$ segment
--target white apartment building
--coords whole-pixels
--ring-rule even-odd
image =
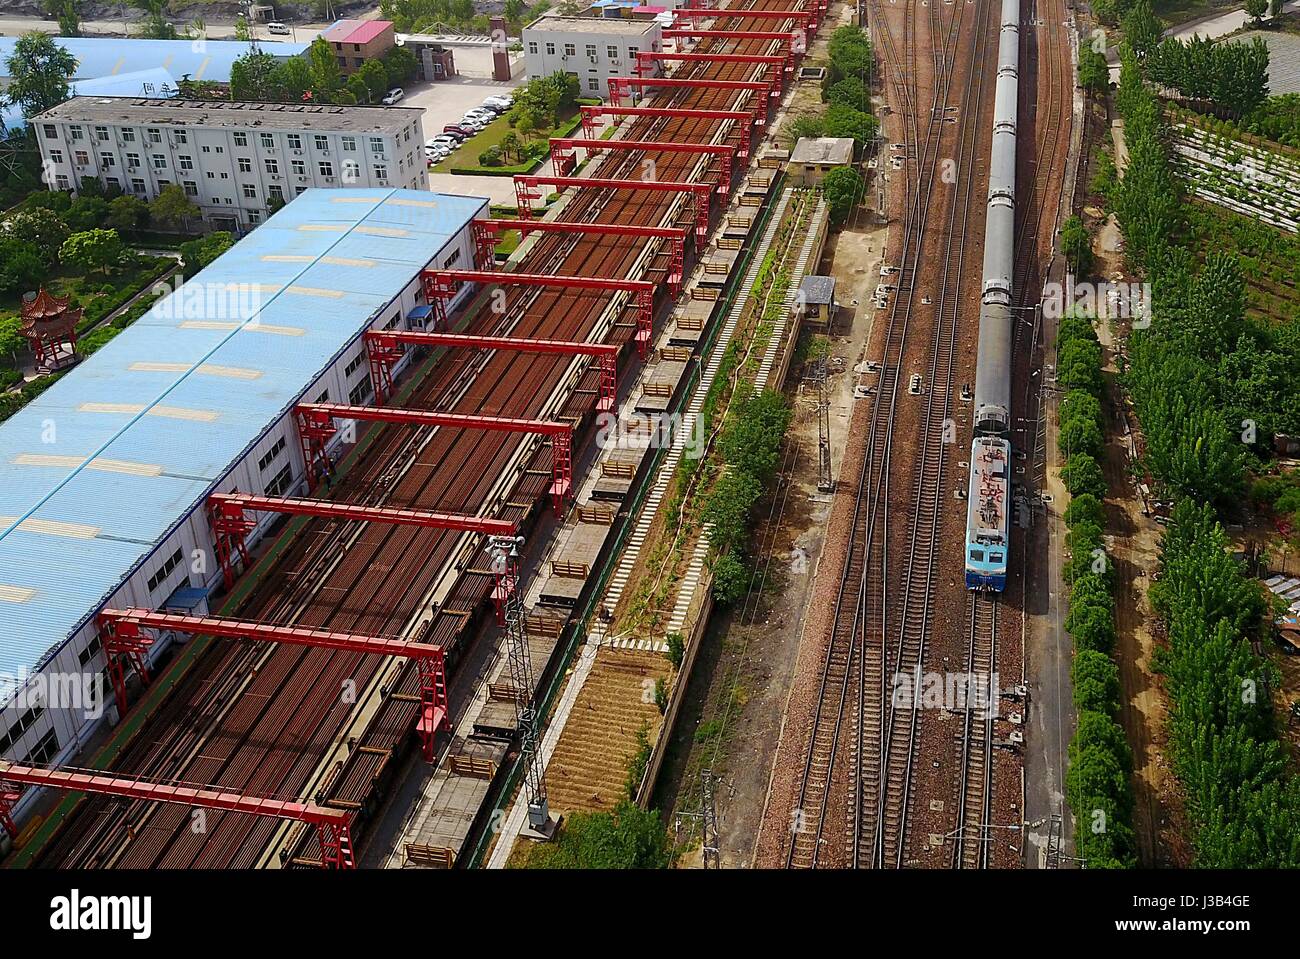
[[[213,228],[241,232],[265,220],[270,210],[314,187],[379,187],[428,190],[423,155],[422,110],[417,108],[77,96],[33,118],[42,154],[45,181],[51,189],[76,191],[83,179],[91,176],[107,186],[150,200],[167,184],[180,184]]]
[[[653,19],[569,16],[546,14],[522,30],[526,69],[530,77],[548,76],[556,72],[565,72],[579,78],[582,96],[608,97],[608,79],[612,76],[636,76],[637,51],[662,51],[662,25]],[[647,77],[662,75],[661,64],[656,63],[654,69],[646,72]]]

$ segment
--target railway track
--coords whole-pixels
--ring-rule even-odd
[[[378,684],[388,664],[346,652],[222,643],[201,655],[183,682],[113,765],[119,772],[210,783],[261,794],[301,795],[316,787],[319,763],[352,721],[352,707],[338,693],[348,682],[361,692]],[[438,575],[458,555],[462,541],[456,535],[399,527],[346,527],[314,520],[290,542],[238,614],[255,620],[395,635],[408,627]],[[37,861],[44,866],[216,868],[257,865],[280,827],[268,821],[223,814],[209,815],[202,834],[192,831],[188,809],[90,798],[82,802]],[[418,508],[473,512],[486,507],[503,469],[547,465],[548,452],[527,440],[434,430],[413,433],[386,428],[335,492],[338,498]],[[567,361],[516,353],[440,362],[409,400],[409,406],[529,417],[573,371]],[[410,734],[416,706],[402,698],[415,690],[415,671],[403,670],[347,760],[322,787],[328,801],[363,810],[378,777]],[[480,311],[470,331],[578,339],[588,336],[608,303],[607,298],[546,290],[510,294],[502,316]],[[528,254],[524,268],[536,272],[622,276],[646,251],[632,240],[544,237]],[[584,189],[569,202],[564,218],[654,224],[681,213],[682,201],[644,194],[603,194]],[[452,648],[467,640],[490,587],[489,577],[469,569],[462,574],[422,639]],[[716,121],[653,120],[634,125],[635,138],[707,141],[718,133]],[[653,158],[663,179],[689,179],[706,161],[670,154]],[[546,485],[524,469],[502,498],[511,502],[536,500]],[[642,156],[609,155],[596,162],[598,176],[625,176],[638,169]],[[730,104],[731,92],[713,89],[671,98],[679,104],[712,109]],[[751,68],[696,65],[677,74],[739,79]],[[591,407],[591,397],[574,395],[563,404],[560,415],[580,415]],[[301,838],[293,855],[312,859],[314,838]],[[614,327],[610,339],[626,342],[631,328]],[[522,518],[527,509],[506,506],[504,516]],[[760,0],[755,8],[782,9],[775,0]],[[746,52],[764,52],[755,44],[740,44]]]
[[[963,781],[959,796],[957,841],[953,845],[952,867],[963,869],[983,869],[989,865],[989,848],[988,825],[991,821],[994,725],[997,714],[997,689],[985,688],[993,699],[984,703],[975,701],[968,686],[964,706],[961,768]],[[987,677],[995,675],[997,655],[998,600],[993,594],[973,593],[969,606],[970,615],[967,658],[970,677]]]

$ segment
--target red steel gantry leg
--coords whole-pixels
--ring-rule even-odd
[[[295,410],[304,444],[309,447],[309,463],[320,455],[320,447],[336,432],[335,419],[390,423],[418,427],[440,427],[536,434],[548,437],[555,448],[558,437],[563,437],[562,446],[567,452],[571,447],[572,424],[562,422],[379,407],[357,407],[338,404],[300,404]],[[553,455],[552,501],[557,513],[562,515],[572,492],[570,463],[567,474],[560,468],[564,465],[558,455]]]
[[[19,796],[13,785],[49,788],[224,811],[305,823],[316,827],[321,841],[323,868],[355,868],[350,835],[350,813],[306,802],[240,794],[226,788],[159,782],[139,778],[127,779],[87,770],[33,767],[0,760],[0,801],[10,806]],[[6,807],[0,805],[0,822],[14,839],[18,832]]]
[[[100,613],[97,619],[118,709],[119,717],[124,717],[127,711],[126,682],[126,666],[130,665],[147,685],[150,679],[146,661],[147,652],[154,642],[153,637],[142,632],[139,624],[131,621],[122,621],[107,615],[106,611]]]
[[[354,652],[414,659],[419,663],[422,695],[420,718],[417,727],[426,760],[432,760],[435,736],[449,725],[444,654],[441,647],[391,638],[349,634],[303,627],[267,624],[215,617],[199,617],[141,609],[112,610],[107,608],[98,615],[101,628],[121,633],[125,627],[139,635],[141,630],[159,630]],[[503,527],[514,533],[515,524],[503,523]]]
[[[446,328],[446,302],[456,295],[461,283],[469,283],[547,287],[604,292],[627,292],[638,307],[637,322],[637,343],[643,357],[648,353],[653,315],[653,301],[655,284],[645,280],[622,280],[618,279],[486,271],[426,270],[422,272],[426,300]],[[708,184],[698,184],[708,190]]]
[[[619,347],[614,344],[564,341],[497,336],[482,336],[446,333],[407,331],[370,331],[365,334],[366,345],[377,344],[376,349],[386,351],[400,351],[402,344],[437,347],[513,350],[532,353],[589,356],[598,360],[600,373],[600,382],[596,410],[601,413],[614,409],[617,390],[617,361]]]
[[[671,263],[668,279],[670,290],[675,297],[681,291],[684,250],[687,231],[678,227],[658,227],[634,225],[524,219],[475,219],[471,224],[477,253],[476,262],[481,270],[492,269],[495,264],[495,248],[498,234],[517,229],[525,237],[531,232],[667,239],[672,242]]]

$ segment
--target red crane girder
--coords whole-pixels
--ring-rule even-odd
[[[13,838],[17,837],[10,811],[19,794],[6,784],[14,784],[181,805],[300,822],[316,827],[321,840],[323,867],[355,868],[350,836],[351,813],[297,800],[287,800],[236,793],[223,788],[117,777],[89,770],[32,767],[0,760],[0,821]]]
[[[710,199],[714,189],[713,184],[688,182],[632,179],[569,177],[549,175],[515,175],[515,183],[519,217],[528,218],[531,214],[531,203],[539,197],[531,188],[541,185],[550,185],[562,188],[572,187],[615,190],[621,189],[687,193],[691,197],[697,243],[702,243],[707,239],[709,223]]]
[[[218,555],[227,589],[233,587],[234,575],[233,555],[237,554],[248,568],[250,561],[245,538],[255,527],[255,522],[247,516],[247,512],[265,512],[339,520],[373,522],[429,528],[458,530],[489,535],[512,535],[517,527],[509,521],[484,517],[342,503],[325,500],[270,497],[235,492],[212,494],[207,501]]]
[[[693,18],[708,19],[793,19],[814,20],[816,16],[815,11],[805,10],[757,10],[753,9],[737,10],[683,7],[673,11],[674,17],[680,19]]]
[[[544,287],[605,292],[627,292],[634,298],[637,309],[637,329],[635,337],[641,357],[648,355],[652,329],[655,284],[645,280],[639,280],[506,272],[457,270],[426,270],[421,273],[426,299],[434,309],[435,323],[446,327],[447,318],[445,305],[457,292],[461,283],[471,283]]]
[[[298,404],[295,411],[310,476],[315,476],[315,460],[324,457],[324,446],[337,431],[335,419],[377,422],[418,427],[439,427],[533,434],[551,437],[553,482],[550,490],[555,511],[562,514],[572,489],[572,425],[562,422],[381,407],[323,404]]]
[[[714,29],[706,30],[691,28],[676,28],[662,31],[663,39],[709,39],[751,41],[758,40],[786,42],[786,52],[784,62],[784,73],[792,73],[796,57],[805,54],[807,49],[807,35],[805,30],[799,29],[790,32],[778,31],[755,31]],[[779,95],[779,89],[773,92]]]
[[[757,92],[766,90],[767,96],[763,99],[764,106],[758,126],[766,123],[770,109],[768,101],[780,95],[780,91],[771,81],[747,81],[628,76],[628,77],[608,77],[609,102],[614,106],[621,106],[625,88],[647,88],[652,87],[682,89],[725,89]]]
[[[749,158],[753,128],[757,123],[754,111],[703,110],[697,109],[656,107],[629,107],[581,105],[581,111],[584,136],[593,138],[597,135],[598,118],[605,116],[613,118],[636,116],[663,118],[737,120],[737,127],[732,133],[739,133],[737,145],[738,159],[743,165]]]
[[[550,143],[553,166],[557,173],[566,174],[576,166],[575,149],[583,149],[592,152],[598,150],[620,150],[644,152],[672,152],[716,155],[722,158],[719,180],[716,185],[720,197],[729,193],[732,170],[732,157],[737,151],[737,146],[729,144],[719,144],[613,139],[605,140],[597,139],[551,138]]]
[[[669,53],[650,51],[638,51],[636,55],[636,68],[638,76],[644,75],[642,64],[650,62],[671,62],[740,63],[769,66],[781,66],[788,72],[791,68],[790,57],[775,55],[761,55],[709,53]]]
[[[688,232],[683,228],[583,222],[524,219],[476,219],[471,222],[476,248],[476,259],[480,269],[493,269],[495,258],[496,235],[509,230],[518,230],[525,237],[531,232],[544,232],[562,234],[584,234],[622,237],[667,239],[672,241],[668,274],[668,284],[675,297],[680,291],[683,275],[685,240]]]
[[[598,412],[613,411],[617,390],[617,360],[620,347],[615,344],[565,341],[499,336],[483,336],[437,332],[399,331],[370,331],[365,334],[367,349],[374,355],[371,361],[387,371],[406,345],[510,350],[524,352],[595,357],[599,363],[600,385],[596,408]],[[529,227],[536,224],[532,221],[518,221]],[[474,221],[479,222],[516,222],[512,221]],[[391,376],[388,380],[391,389]]]
[[[137,650],[154,642],[141,630],[158,630],[354,652],[373,655],[396,656],[418,660],[422,682],[422,706],[417,726],[426,759],[432,760],[436,734],[449,726],[444,653],[440,647],[400,639],[343,633],[297,626],[260,623],[219,617],[203,617],[134,608],[124,610],[104,609],[97,617],[117,695],[120,714],[125,714],[125,677],[121,658],[124,650]],[[262,504],[248,508],[263,508],[268,498],[247,497]],[[496,520],[513,533],[516,525]]]

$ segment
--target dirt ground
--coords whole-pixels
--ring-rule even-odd
[[[687,814],[677,823],[683,837],[696,826],[700,804],[702,769],[712,769],[719,778],[714,797],[719,819],[720,860],[724,867],[745,868],[752,864],[786,702],[795,667],[813,573],[819,560],[832,496],[818,491],[816,392],[802,382],[802,370],[794,364],[785,387],[795,406],[795,419],[787,436],[787,457],[775,498],[784,498],[784,508],[756,530],[756,542],[770,545],[771,564],[764,595],[751,602],[750,617],[740,609],[716,615],[701,651],[669,750],[655,803],[669,813]],[[820,270],[836,277],[840,309],[830,335],[832,372],[827,382],[833,475],[839,474],[853,403],[854,367],[860,362],[875,314],[870,295],[878,281],[884,228],[872,226],[864,230],[846,229],[830,241]],[[684,857],[684,865],[699,865],[699,855]]]

